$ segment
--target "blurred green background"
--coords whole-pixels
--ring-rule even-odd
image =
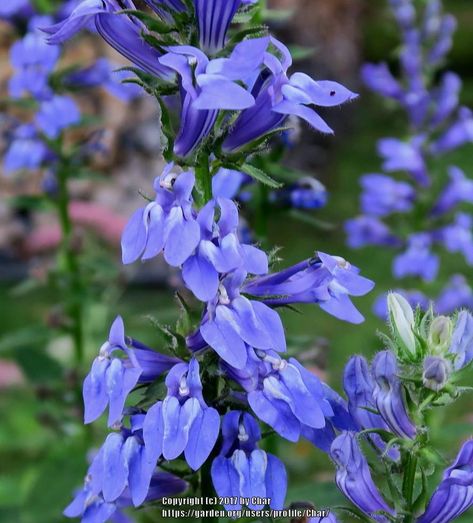
[[[0,353],[16,344],[22,348],[18,360],[25,375],[35,385],[4,388],[0,393],[0,523],[55,523],[62,520],[59,514],[69,500],[72,490],[81,483],[86,467],[86,452],[101,441],[105,428],[100,422],[84,430],[77,428],[73,407],[68,408],[65,422],[64,405],[73,404],[72,397],[57,396],[47,383],[60,372],[40,350],[43,342],[40,332],[35,331],[28,340],[12,338],[11,333],[31,323],[44,320],[49,309],[61,298],[41,290],[18,294],[15,283],[0,287]],[[326,184],[330,195],[328,206],[320,211],[318,218],[336,225],[335,229],[323,230],[279,214],[270,215],[269,244],[280,246],[285,266],[311,256],[315,249],[343,256],[362,269],[362,273],[377,283],[374,293],[355,301],[366,317],[366,322],[359,326],[342,323],[312,305],[300,309],[302,313],[283,312],[288,340],[305,341],[308,347],[317,347],[316,362],[332,386],[339,390],[343,367],[350,354],[359,353],[369,356],[381,347],[375,332],[384,328],[383,323],[370,312],[374,296],[393,287],[390,266],[392,257],[389,251],[377,248],[350,251],[346,246],[342,225],[344,220],[357,214],[359,193],[358,179],[361,174],[379,170],[379,162],[375,154],[375,142],[381,135],[402,135],[404,122],[402,115],[389,112],[380,100],[364,91],[363,96],[353,105],[351,122],[341,135],[334,138],[329,161],[318,174]],[[321,506],[329,506],[343,501],[332,483],[333,467],[323,454],[306,443],[291,445],[270,439],[266,444],[281,455],[290,473],[289,501],[310,500]],[[128,332],[139,333],[139,338],[152,344],[154,335],[146,316],[151,314],[165,324],[172,321],[175,309],[173,293],[167,289],[132,287],[111,297],[111,310],[125,317]],[[470,0],[449,0],[445,7],[459,17],[459,26],[449,64],[464,80],[463,103],[473,107],[473,6]],[[366,60],[376,61],[390,56],[397,43],[394,24],[374,3],[369,6],[363,29],[363,55]],[[435,439],[448,458],[453,456],[459,441],[472,432],[473,404],[469,397],[448,408],[445,419],[436,419]],[[96,305],[88,313],[86,361],[91,362],[106,335],[111,317],[108,307]],[[438,169],[456,160],[468,172],[473,172],[472,149],[467,147],[454,157],[449,157]],[[447,276],[463,265],[452,256],[445,259],[441,279],[446,282]],[[58,340],[52,350],[55,356],[68,346]],[[143,521],[158,521],[142,513]],[[473,516],[465,516],[461,521],[473,521]],[[57,419],[62,419],[61,427],[57,426]]]

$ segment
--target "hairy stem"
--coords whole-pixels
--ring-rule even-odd
[[[402,489],[404,497],[406,504],[406,508],[408,513],[409,514],[405,516],[404,523],[411,523],[414,521],[412,512],[413,506],[414,489],[415,485],[415,479],[417,467],[417,456],[415,452],[412,453],[408,453],[405,460],[405,466]]]

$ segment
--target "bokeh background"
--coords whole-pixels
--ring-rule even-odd
[[[369,356],[382,347],[375,334],[385,326],[371,311],[374,296],[395,286],[390,271],[391,253],[377,247],[352,252],[345,244],[343,221],[357,214],[359,199],[358,178],[365,172],[376,172],[380,165],[375,153],[375,141],[382,136],[403,134],[403,116],[389,111],[381,101],[361,88],[358,69],[363,61],[394,60],[398,42],[395,26],[382,0],[272,0],[270,7],[294,12],[288,21],[273,16],[270,23],[277,33],[300,50],[298,67],[318,78],[336,79],[363,95],[351,106],[332,111],[327,119],[337,132],[334,138],[325,139],[302,126],[300,142],[285,155],[284,164],[319,178],[329,190],[329,203],[304,222],[297,216],[265,209],[264,220],[268,245],[277,245],[287,266],[311,255],[316,249],[346,257],[377,283],[375,292],[355,302],[366,316],[366,323],[356,326],[340,322],[313,306],[297,312],[283,312],[289,343],[305,362],[339,391],[343,367],[350,354],[359,353]],[[27,200],[40,190],[40,174],[13,178],[0,176],[0,523],[55,523],[63,520],[61,512],[75,487],[82,483],[87,452],[101,441],[106,428],[99,423],[85,429],[77,422],[81,416],[73,389],[81,377],[63,370],[72,356],[70,339],[53,332],[61,312],[61,292],[51,290],[47,283],[48,269],[53,262],[58,233],[54,217]],[[120,264],[119,235],[128,215],[140,202],[139,189],[144,191],[163,166],[159,154],[159,132],[156,107],[149,97],[125,105],[104,94],[80,102],[101,119],[107,151],[98,157],[95,166],[101,177],[74,181],[70,186],[76,202],[75,220],[77,240],[95,277],[96,298],[88,302],[86,313],[86,351],[84,373],[107,335],[108,327],[115,314],[124,316],[128,332],[155,347],[160,342],[147,317],[151,315],[163,323],[171,323],[177,314],[172,289],[176,277],[158,261],[124,270]],[[309,500],[320,506],[333,506],[342,502],[333,482],[333,467],[327,458],[305,441],[292,446],[271,438],[265,443],[286,462],[291,477],[288,501]],[[471,0],[446,0],[445,8],[457,16],[459,25],[448,66],[463,78],[462,104],[473,106],[473,7]],[[447,457],[451,457],[459,441],[472,432],[473,404],[467,397],[448,410],[444,419],[436,419],[434,438]],[[71,61],[81,61],[99,52],[111,54],[92,35],[81,40],[71,47]],[[3,91],[9,74],[8,49],[13,37],[7,25],[0,25],[0,86]],[[467,173],[473,172],[473,147],[465,147],[457,159]],[[455,257],[443,264],[442,280],[455,271]],[[144,521],[157,521],[151,514],[141,510],[138,517]],[[473,522],[473,515],[461,520]]]

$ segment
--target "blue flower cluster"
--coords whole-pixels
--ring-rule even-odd
[[[53,143],[66,130],[81,123],[81,113],[78,105],[72,97],[53,87],[52,77],[56,73],[61,57],[61,47],[57,45],[48,45],[46,34],[41,30],[56,21],[60,23],[79,3],[75,0],[65,3],[52,15],[38,15],[29,2],[8,2],[9,8],[6,13],[0,12],[0,16],[13,23],[24,18],[28,20],[26,33],[11,46],[10,59],[13,71],[8,84],[8,93],[12,101],[23,99],[31,99],[35,101],[35,111],[27,122],[9,118],[7,148],[4,154],[3,167],[6,174],[21,170],[34,170],[47,165],[53,165],[58,156]],[[120,83],[126,73],[122,72],[115,73],[113,64],[104,58],[100,58],[92,65],[84,69],[75,69],[63,75],[62,88],[73,90],[101,86],[118,98],[127,101],[139,95],[140,91],[136,85]]]
[[[164,356],[125,335],[122,319],[116,318],[109,335],[84,382],[85,423],[96,420],[108,406],[108,426],[113,429],[90,467],[84,486],[65,515],[82,515],[83,521],[101,523],[129,497],[135,506],[150,498],[148,491],[161,465],[171,471],[175,460],[185,461],[189,474],[201,469],[221,497],[271,497],[271,508],[283,508],[287,479],[283,462],[258,447],[262,436],[257,419],[291,442],[303,437],[327,451],[339,430],[354,430],[355,425],[343,399],[293,358],[285,358],[286,336],[277,308],[297,303],[314,303],[330,314],[356,324],[364,320],[350,298],[367,294],[375,285],[346,260],[321,252],[290,268],[274,272],[267,254],[243,236],[239,208],[232,199],[246,175],[267,182],[267,175],[248,163],[264,138],[282,130],[289,116],[297,116],[322,133],[333,132],[315,108],[337,106],[357,96],[337,82],[315,80],[302,73],[288,73],[293,61],[287,47],[270,35],[229,39],[230,26],[237,11],[248,12],[254,2],[210,0],[147,2],[157,17],[137,11],[131,0],[85,0],[62,22],[46,28],[50,44],[59,44],[91,24],[113,48],[130,60],[138,82],[157,97],[161,108],[163,133],[167,139],[166,167],[153,183],[154,197],[133,213],[122,235],[122,257],[124,264],[150,260],[162,255],[167,264],[180,270],[183,284],[193,296],[194,307],[186,303],[186,319],[174,330],[164,329],[175,357]],[[146,391],[143,401],[128,407],[137,386]],[[88,520],[88,511],[96,502],[102,511]],[[176,483],[175,493],[182,491],[182,483]]]
[[[348,401],[348,411],[357,427],[342,432],[331,444],[329,453],[337,468],[335,483],[356,508],[373,520],[381,522],[398,521],[397,516],[408,513],[413,521],[419,523],[448,522],[454,520],[473,505],[473,477],[471,473],[473,462],[472,440],[467,440],[462,446],[453,464],[445,470],[441,481],[429,500],[424,486],[422,492],[417,492],[419,502],[403,491],[404,498],[396,493],[395,480],[390,480],[389,475],[413,473],[412,482],[418,468],[424,476],[430,464],[421,457],[428,429],[425,414],[440,397],[445,402],[450,393],[454,398],[455,374],[470,365],[473,360],[473,315],[463,310],[452,320],[444,316],[420,315],[412,310],[409,304],[401,295],[391,294],[388,299],[392,337],[392,349],[379,352],[374,358],[370,366],[364,356],[353,356],[346,365],[343,384]],[[361,450],[368,442],[375,451],[375,462],[384,461],[384,469],[381,474],[390,485],[391,498],[388,503],[374,482],[376,465],[367,458],[370,454]],[[420,399],[420,406],[415,405]]]
[[[455,73],[441,70],[450,49],[456,22],[452,16],[443,13],[441,0],[432,0],[417,8],[412,0],[388,0],[402,39],[399,79],[394,76],[386,63],[366,64],[362,70],[363,81],[372,91],[396,103],[405,113],[409,129],[407,137],[403,139],[390,137],[378,140],[377,148],[382,164],[383,174],[366,174],[361,179],[361,215],[347,221],[345,226],[349,245],[354,248],[375,245],[388,246],[398,251],[393,261],[392,272],[396,279],[413,278],[428,283],[437,279],[441,265],[440,256],[441,250],[462,256],[469,267],[473,264],[473,223],[471,213],[462,209],[463,204],[473,202],[473,181],[459,167],[452,165],[445,171],[437,166],[441,158],[473,141],[473,115],[469,109],[458,104],[462,81]],[[438,312],[452,312],[459,307],[471,307],[473,291],[458,275],[454,275],[435,301]],[[420,291],[401,291],[413,305],[425,306],[428,300]],[[382,297],[375,307],[375,313],[382,313],[386,297]]]

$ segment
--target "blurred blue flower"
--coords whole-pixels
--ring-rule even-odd
[[[452,336],[449,352],[455,356],[454,363],[454,367],[457,371],[469,364],[473,359],[473,317],[470,312],[463,310],[458,315]]]
[[[24,124],[18,126],[14,131],[9,145],[4,156],[4,169],[6,173],[18,170],[25,169],[31,170],[36,169],[41,166],[48,156],[51,154],[46,146],[38,136],[35,127],[31,124]]]
[[[35,117],[36,123],[38,127],[48,138],[53,139],[58,138],[63,130],[80,122],[81,116],[80,110],[75,101],[70,97],[59,95],[55,95],[50,99],[46,100],[41,103],[38,111]]]
[[[376,217],[363,215],[346,221],[344,227],[347,237],[347,244],[352,248],[356,249],[370,245],[382,245],[395,246],[401,243],[399,239],[391,232],[388,226]]]
[[[457,274],[452,277],[435,301],[435,311],[440,314],[452,313],[456,310],[463,307],[473,309],[473,290],[463,275]]]
[[[473,265],[473,218],[470,214],[464,213],[457,213],[454,223],[443,228],[440,232],[441,239],[445,247],[448,251],[453,253],[460,252],[464,257],[468,265]]]
[[[450,183],[444,188],[442,193],[433,208],[432,213],[435,215],[446,213],[462,202],[473,203],[473,180],[466,177],[465,173],[458,167],[453,166],[448,169],[450,179]]]
[[[422,278],[427,281],[433,281],[437,275],[439,267],[439,257],[431,252],[430,248],[432,243],[431,237],[426,233],[411,234],[408,240],[408,246],[406,251],[396,256],[393,262],[393,273],[396,278],[403,278],[407,276],[417,276]]]
[[[362,177],[360,182],[363,190],[361,197],[361,205],[363,212],[375,216],[384,216],[398,212],[408,212],[412,207],[413,201],[415,197],[415,192],[411,185],[405,182],[398,182],[389,176],[378,174],[367,174]]]

